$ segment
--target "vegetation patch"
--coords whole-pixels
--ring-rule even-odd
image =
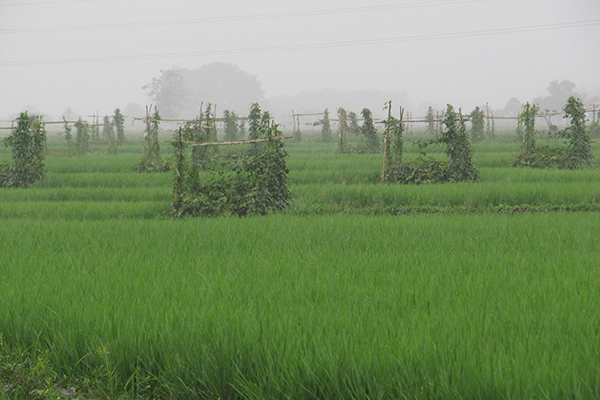
[[[238,216],[263,215],[286,208],[289,203],[291,195],[287,182],[288,169],[285,161],[286,155],[281,138],[283,134],[274,123],[270,124],[270,116],[268,112],[261,112],[260,107],[254,103],[249,114],[250,138],[249,148],[242,152],[229,152],[222,155],[220,159],[211,164],[210,178],[202,180],[199,174],[200,170],[208,168],[207,157],[211,149],[203,144],[208,143],[208,136],[194,136],[199,142],[183,142],[183,131],[179,130],[175,141],[177,162],[175,170],[173,212],[174,217],[234,215]]]
[[[518,135],[523,135],[522,151],[516,155],[512,163],[515,167],[574,169],[594,166],[589,130],[585,128],[586,112],[580,99],[570,96],[563,109],[565,113],[564,118],[570,118],[570,126],[556,133],[557,137],[563,139],[566,146],[536,146],[535,135],[535,118],[540,108],[535,105],[525,104],[522,112],[519,116],[519,128]]]
[[[384,180],[391,183],[412,184],[473,181],[477,180],[478,173],[472,159],[472,152],[466,129],[465,119],[448,104],[444,120],[445,129],[439,138],[420,142],[420,148],[433,144],[442,144],[446,146],[446,153],[449,159],[448,161],[440,161],[429,158],[421,157],[414,161],[402,162],[403,150],[403,135],[404,125],[401,119],[388,118],[386,139],[384,143],[385,148]]]
[[[45,167],[44,163],[46,142],[46,133],[44,125],[40,117],[30,117],[27,112],[22,112],[17,119],[17,127],[3,140],[6,146],[11,148],[12,164],[4,163],[0,164],[0,187],[5,187],[22,188],[30,186],[40,179],[45,175]]]
[[[257,399],[446,398],[598,398],[597,361],[600,337],[594,317],[600,298],[600,274],[597,268],[600,214],[566,213],[528,214],[515,215],[405,215],[400,217],[271,215],[265,218],[233,218],[149,221],[58,221],[22,220],[0,226],[0,329],[7,343],[29,352],[29,366],[19,374],[28,375],[42,355],[44,370],[102,387],[100,393],[84,398],[117,398],[119,393],[146,399]]]
[[[138,168],[139,172],[145,172],[149,173],[160,172],[166,172],[170,170],[168,163],[163,161],[160,154],[160,148],[158,139],[159,129],[160,131],[159,125],[161,118],[158,109],[155,108],[154,114],[151,114],[151,109],[147,110],[146,125],[144,136],[142,152],[142,159]]]

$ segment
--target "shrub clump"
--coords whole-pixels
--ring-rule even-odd
[[[266,139],[265,141],[252,143],[247,150],[240,152],[229,152],[222,156],[206,179],[202,182],[198,174],[198,169],[194,167],[194,159],[190,155],[190,145],[183,143],[181,130],[175,144],[177,148],[177,160],[175,172],[173,214],[175,218],[183,217],[236,215],[234,216],[264,215],[286,208],[289,204],[291,196],[287,183],[288,170],[285,160],[287,156],[281,139],[275,138],[283,135],[276,124],[264,125],[270,117],[268,113],[261,113],[258,105],[254,103],[250,117],[250,126],[254,128],[252,139]],[[262,132],[257,131],[261,126]]]
[[[527,103],[519,117],[519,126],[523,126],[523,142],[522,151],[513,158],[512,165],[517,167],[574,169],[594,166],[593,157],[590,138],[585,126],[586,117],[584,108],[581,100],[571,96],[563,108],[565,118],[571,118],[570,126],[557,133],[558,137],[564,139],[566,146],[535,146],[535,118],[538,108]]]
[[[363,108],[362,112],[363,124],[358,128],[358,132],[361,136],[361,141],[356,147],[356,152],[366,154],[376,154],[381,152],[380,145],[380,140],[378,136],[376,128],[375,128],[371,110],[367,108]]]
[[[170,170],[169,166],[167,162],[162,161],[160,153],[160,147],[158,139],[158,135],[160,130],[159,125],[161,117],[157,109],[155,111],[150,117],[149,111],[146,118],[146,128],[144,133],[144,137],[142,151],[142,158],[138,167],[139,172],[155,173],[156,172],[166,172]]]
[[[439,138],[418,143],[423,149],[431,144],[445,144],[448,161],[440,161],[430,158],[421,157],[414,161],[402,162],[402,122],[392,119],[390,129],[392,136],[389,146],[387,166],[385,174],[385,181],[393,183],[411,184],[451,182],[474,181],[478,179],[478,172],[472,160],[472,153],[464,118],[455,111],[452,105],[448,104],[444,119],[445,129]]]
[[[38,116],[37,118],[29,116],[27,112],[22,112],[17,119],[17,127],[3,140],[6,146],[11,148],[12,164],[4,163],[0,164],[0,187],[7,187],[20,188],[29,187],[45,175],[45,169],[44,160],[45,156],[46,134],[44,124]]]
[[[443,161],[439,161],[429,157],[420,157],[416,160],[403,162],[396,166],[393,166],[388,169],[386,179],[387,181],[402,184],[413,184],[436,183],[448,181],[448,164]]]

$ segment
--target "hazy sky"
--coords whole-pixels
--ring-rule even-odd
[[[448,102],[467,108],[487,102],[494,108],[501,108],[513,96],[525,101],[544,94],[550,81],[567,79],[576,83],[578,92],[600,94],[600,0],[423,0],[325,0],[283,1],[267,0],[173,1],[143,0],[0,0],[0,119],[29,108],[57,117],[68,107],[81,114],[108,113],[131,102],[148,105],[150,101],[141,88],[162,70],[176,66],[192,69],[214,61],[233,63],[243,70],[255,75],[262,82],[266,97],[326,88],[349,90],[376,89],[406,92],[412,106],[428,101],[443,105]]]

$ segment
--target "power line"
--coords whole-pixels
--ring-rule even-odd
[[[81,58],[19,61],[12,61],[0,62],[0,67],[30,65],[66,64],[73,63],[139,60],[184,57],[192,57],[218,55],[241,54],[304,50],[386,44],[447,39],[497,35],[573,28],[600,25],[600,20],[583,21],[509,28],[503,28],[484,30],[448,33],[410,36],[391,38],[374,39],[308,44],[232,49],[212,50],[189,52],[118,56]]]
[[[63,1],[41,2],[34,2],[22,3],[24,2],[10,4],[4,3],[0,3],[0,7],[7,7],[22,6],[45,5],[50,5],[70,3],[75,3],[98,2],[105,2],[110,0],[63,0]]]
[[[362,7],[352,7],[344,8],[275,13],[200,18],[198,19],[164,20],[140,22],[105,24],[52,27],[19,28],[9,29],[0,29],[0,34],[7,34],[72,31],[83,30],[112,29],[132,28],[177,25],[203,24],[208,23],[248,21],[264,19],[287,18],[317,16],[336,14],[359,13],[365,12],[384,11],[395,9],[410,8],[416,8],[436,6],[445,6],[470,3],[488,2],[493,0],[433,0],[429,1],[414,2],[399,4],[378,5]]]

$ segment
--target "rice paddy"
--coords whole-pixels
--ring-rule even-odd
[[[287,143],[293,203],[287,212],[266,217],[172,220],[169,216],[173,174],[139,174],[135,170],[140,158],[138,139],[132,138],[116,157],[96,151],[83,157],[62,157],[63,141],[49,141],[48,176],[30,189],[0,189],[0,344],[0,377],[11,375],[1,356],[10,351],[29,354],[54,374],[46,398],[69,398],[63,389],[71,384],[95,398],[312,399],[507,399],[512,398],[587,399],[600,397],[600,327],[594,311],[600,306],[600,273],[596,267],[600,254],[600,212],[520,212],[517,216],[497,211],[507,207],[523,210],[572,209],[600,206],[600,171],[593,169],[574,171],[511,169],[509,160],[518,143],[488,143],[475,146],[474,158],[481,177],[478,183],[407,186],[379,184],[381,155],[333,154],[335,144]],[[0,399],[18,398],[19,392],[0,384]],[[407,158],[419,155],[407,145]],[[424,211],[397,216],[411,209]]]

